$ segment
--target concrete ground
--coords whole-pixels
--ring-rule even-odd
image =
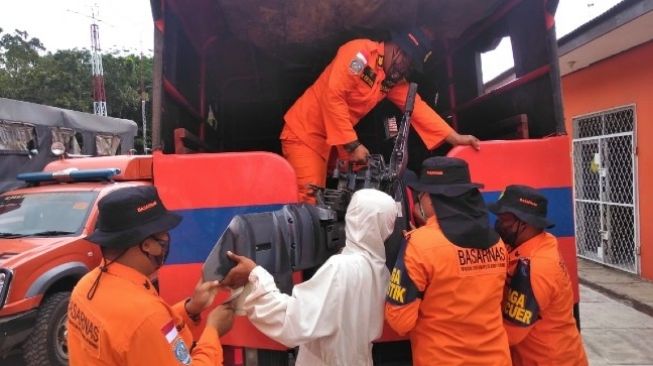
[[[653,338],[653,317],[636,310],[629,306],[581,284],[581,294],[580,313],[583,338],[590,365],[595,366],[617,366],[626,365],[653,366],[653,348],[650,343]]]
[[[579,281],[581,285],[581,328],[591,366],[641,365],[653,365],[653,347],[650,342],[653,337],[653,283],[642,279],[635,275],[601,265],[594,262],[579,258],[578,262],[579,274]]]
[[[579,282],[584,285],[598,291],[634,308],[649,315],[653,316],[653,282],[643,280],[636,275],[604,266],[599,264],[579,257],[578,262]]]

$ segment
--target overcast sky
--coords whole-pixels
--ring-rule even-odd
[[[99,10],[100,45],[104,51],[113,50],[128,50],[134,53],[152,53],[153,43],[153,23],[150,7],[150,1],[146,0],[0,0],[0,27],[5,32],[11,32],[15,29],[28,31],[29,35],[40,39],[48,51],[54,51],[58,49],[83,48],[90,48],[90,18],[92,5],[97,3]]]
[[[132,53],[140,53],[151,54],[153,46],[153,24],[150,7],[150,1],[146,0],[0,0],[1,7],[0,16],[0,27],[6,32],[11,32],[15,29],[26,30],[31,36],[39,38],[48,50],[75,48],[90,48],[90,22],[91,6],[96,3],[99,8],[100,43],[103,50],[126,50]],[[557,33],[559,37],[567,34],[594,17],[606,11],[622,0],[560,0],[556,16]],[[493,56],[483,57],[484,79],[489,80],[512,65],[506,60],[511,60],[509,43],[503,43]]]

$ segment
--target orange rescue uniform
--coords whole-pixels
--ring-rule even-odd
[[[188,317],[184,308],[184,301],[170,307],[159,295],[146,276],[130,267],[113,262],[100,279],[97,290],[90,301],[86,296],[101,270],[96,268],[82,278],[73,290],[68,310],[67,322],[70,365],[122,365],[154,365],[158,366],[187,365],[222,365],[223,359],[222,351],[217,331],[213,328],[206,327],[197,342],[193,342],[191,328],[200,327]]]
[[[543,232],[520,245],[509,253],[508,277],[505,290],[503,307],[504,323],[510,342],[514,365],[533,366],[582,366],[588,364],[582,341],[573,316],[573,294],[569,277],[558,247],[557,239],[551,234]]]
[[[508,341],[502,322],[500,307],[506,274],[507,252],[501,239],[489,249],[464,248],[455,245],[445,237],[435,218],[431,216],[425,225],[411,232],[403,254],[401,254],[392,273],[387,296],[385,315],[388,323],[400,336],[409,333],[414,365],[452,365],[507,366],[511,364]]]
[[[284,155],[296,171],[301,201],[313,201],[306,194],[306,185],[310,183],[324,187],[326,178],[326,168],[331,146],[343,145],[358,139],[354,127],[370,110],[386,97],[403,110],[408,90],[408,84],[405,80],[394,86],[384,82],[385,74],[383,67],[384,57],[384,43],[363,39],[357,39],[349,42],[340,47],[335,57],[312,86],[308,88],[284,116],[285,124],[280,137]],[[453,130],[417,95],[411,123],[429,150],[437,147]]]

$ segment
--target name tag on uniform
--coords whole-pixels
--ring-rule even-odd
[[[376,78],[376,74],[372,69],[371,67],[367,66],[366,66],[360,76],[363,81],[370,87],[374,85]]]

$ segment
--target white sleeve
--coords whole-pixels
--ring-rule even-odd
[[[295,286],[291,296],[281,293],[275,284],[272,275],[259,265],[251,272],[249,280],[253,290],[245,299],[243,307],[252,323],[263,333],[269,337],[289,347],[294,347],[312,340],[330,335],[336,332],[339,322],[339,317],[341,306],[332,302],[342,297],[338,296],[339,289],[338,282],[335,278],[337,273],[337,265],[327,261],[314,275],[310,280]],[[332,303],[326,304],[327,298]]]

